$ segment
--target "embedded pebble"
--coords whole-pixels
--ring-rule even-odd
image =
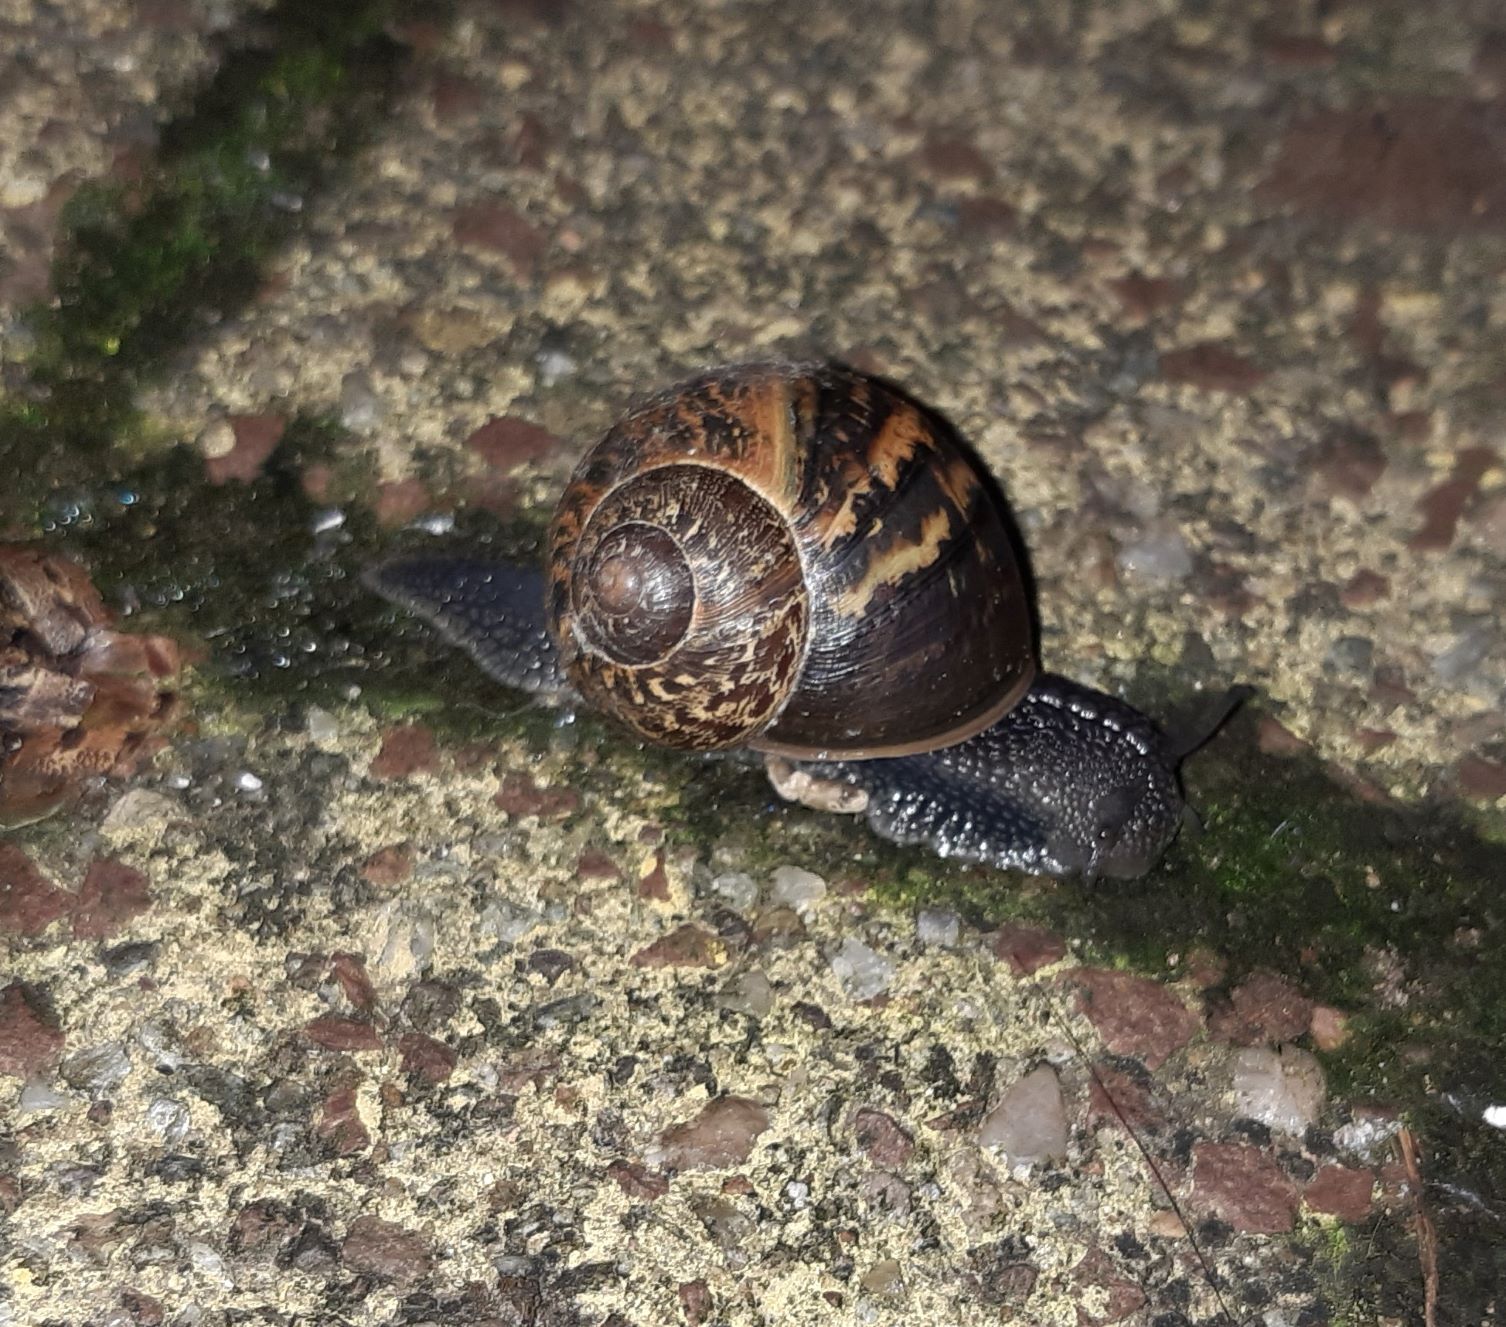
[[[543,920],[542,914],[533,908],[517,904],[507,899],[496,899],[484,905],[481,911],[478,924],[480,932],[484,937],[503,944],[514,944],[540,925]]]
[[[103,819],[101,829],[105,834],[120,833],[160,822],[181,813],[181,805],[177,800],[165,794],[142,788],[135,788],[128,791],[115,801]]]
[[[710,886],[712,891],[730,907],[739,911],[750,911],[758,900],[759,887],[752,875],[743,872],[725,872],[713,878]]]
[[[848,996],[857,1001],[872,999],[887,990],[895,974],[895,963],[854,937],[848,937],[830,959],[832,971]]]
[[[233,1284],[233,1280],[227,1273],[224,1260],[210,1245],[198,1241],[188,1244],[187,1251],[190,1264],[198,1276],[216,1282],[222,1289],[229,1289]]]
[[[124,1045],[117,1041],[79,1050],[67,1056],[60,1065],[60,1073],[65,1082],[76,1090],[98,1096],[106,1094],[123,1082],[130,1072],[131,1062]]]
[[[1225,1220],[1238,1231],[1274,1234],[1292,1229],[1298,1202],[1298,1191],[1275,1157],[1261,1148],[1241,1143],[1200,1143],[1194,1147],[1191,1198],[1193,1211]]]
[[[419,977],[428,967],[432,960],[436,941],[434,920],[429,914],[419,912],[399,901],[393,900],[383,906],[385,924],[377,933],[382,936],[380,952],[372,965],[372,977],[393,984],[404,984]]]
[[[1026,1168],[1049,1161],[1065,1159],[1068,1145],[1068,1130],[1064,1101],[1058,1077],[1052,1068],[1042,1065],[1012,1084],[985,1118],[978,1132],[979,1145],[1002,1151],[1011,1170]]]
[[[757,1139],[770,1126],[767,1111],[754,1100],[737,1096],[724,1096],[711,1101],[693,1119],[666,1129],[646,1159],[652,1166],[664,1166],[674,1170],[717,1168],[738,1165],[747,1160]]]
[[[168,1098],[159,1097],[152,1100],[146,1111],[147,1125],[159,1135],[166,1145],[178,1145],[187,1136],[190,1124],[190,1112],[182,1103]]]
[[[738,975],[728,982],[716,999],[721,1008],[761,1018],[769,1014],[773,1006],[773,991],[768,979],[760,970],[753,970]]]
[[[339,736],[339,722],[333,714],[317,706],[310,706],[305,717],[305,727],[311,741],[318,745],[333,743]]]
[[[354,433],[369,434],[380,423],[385,413],[382,402],[373,389],[367,374],[359,370],[354,370],[345,374],[341,384],[339,409],[342,426]]]
[[[916,933],[918,941],[923,945],[947,948],[954,948],[960,942],[961,922],[957,914],[949,910],[928,908],[920,910],[916,919]]]
[[[1334,1142],[1342,1150],[1365,1160],[1376,1160],[1389,1148],[1392,1140],[1400,1130],[1401,1126],[1399,1119],[1385,1115],[1365,1114],[1334,1130]]]
[[[1287,1046],[1275,1051],[1262,1047],[1239,1049],[1234,1058],[1233,1092],[1239,1113],[1285,1133],[1299,1136],[1318,1119],[1326,1098],[1325,1076],[1315,1056],[1300,1048]]]
[[[31,1079],[24,1084],[19,1095],[16,1109],[21,1113],[35,1113],[56,1110],[64,1107],[70,1102],[68,1096],[41,1079]]]
[[[1176,527],[1168,523],[1155,522],[1147,526],[1138,538],[1121,546],[1115,559],[1121,571],[1132,576],[1155,582],[1174,582],[1186,579],[1193,569],[1192,556],[1185,539]]]
[[[775,904],[790,907],[803,914],[826,895],[828,886],[826,881],[819,875],[797,867],[786,865],[775,869],[772,876],[771,895]]]

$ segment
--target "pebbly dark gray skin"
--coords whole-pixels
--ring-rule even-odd
[[[1032,873],[1132,878],[1144,874],[1159,860],[1189,815],[1175,774],[1178,762],[1220,724],[1240,694],[1232,691],[1222,712],[1196,741],[1172,743],[1149,719],[1122,701],[1054,675],[1042,673],[1019,704],[990,728],[956,745],[924,754],[862,760],[784,762],[817,782],[860,790],[847,809],[862,810],[874,831],[890,841],[928,846],[942,856]],[[468,652],[489,676],[550,703],[568,703],[575,697],[561,669],[545,616],[545,578],[541,569],[456,557],[422,556],[394,560],[373,569],[364,578],[369,588],[431,623],[446,639]]]

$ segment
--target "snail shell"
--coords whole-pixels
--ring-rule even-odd
[[[1001,504],[951,427],[895,388],[851,369],[824,365],[740,365],[709,373],[645,401],[620,420],[578,466],[554,516],[549,536],[547,607],[563,670],[582,695],[655,744],[700,751],[743,745],[782,755],[830,760],[902,755],[950,746],[992,725],[1025,694],[1035,674],[1031,622],[1019,568]]]

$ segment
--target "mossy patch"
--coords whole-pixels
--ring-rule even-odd
[[[78,190],[65,210],[62,240],[51,276],[55,299],[29,316],[33,348],[26,364],[28,383],[21,396],[0,403],[0,468],[21,481],[11,496],[15,512],[34,506],[85,468],[100,477],[119,474],[148,441],[132,404],[137,385],[166,368],[169,355],[196,332],[206,314],[230,312],[254,293],[265,264],[292,232],[310,195],[330,179],[377,121],[394,87],[401,49],[383,33],[398,7],[387,0],[333,0],[315,5],[283,0],[258,21],[242,46],[225,57],[216,75],[163,131],[160,151],[135,180],[90,182]]]

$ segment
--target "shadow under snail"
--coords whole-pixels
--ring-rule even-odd
[[[1156,864],[1188,815],[1176,775],[1180,760],[1215,730],[1241,695],[1236,689],[1195,740],[1175,742],[1127,703],[1036,668],[1030,611],[1004,505],[987,475],[947,422],[885,381],[834,364],[746,364],[715,369],[634,406],[580,462],[552,518],[544,568],[428,554],[394,559],[366,573],[369,587],[428,621],[498,681],[557,704],[580,700],[613,716],[649,743],[701,752],[744,747],[760,753],[780,794],[818,808],[862,813],[878,835],[966,861],[1047,874],[1136,877]]]

